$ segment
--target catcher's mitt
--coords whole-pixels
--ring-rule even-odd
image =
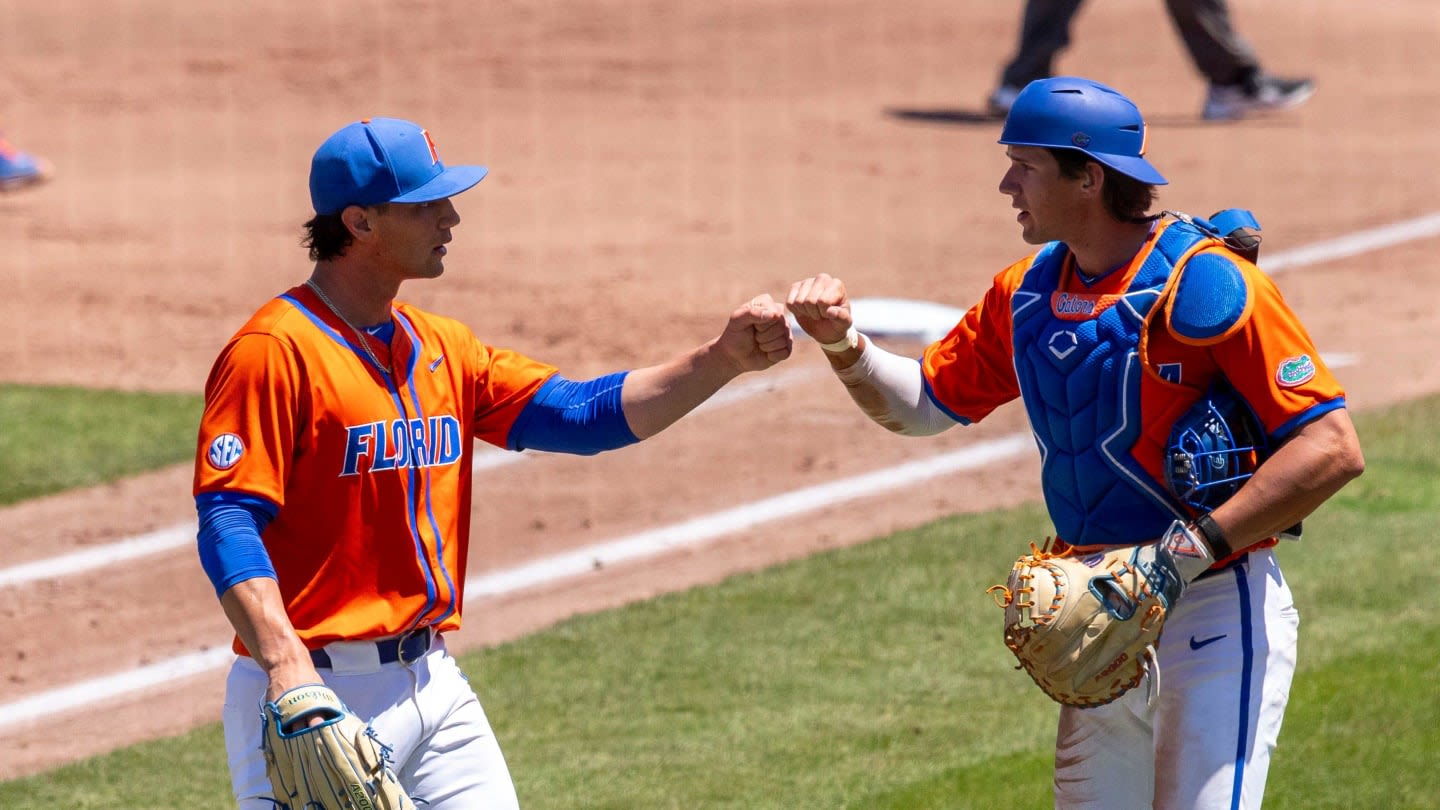
[[[314,684],[293,688],[264,706],[263,750],[274,797],[281,810],[415,810],[388,765],[389,750],[376,740],[371,729],[345,707],[334,692],[324,685]],[[317,716],[324,720],[319,725],[308,725],[310,719]]]
[[[1184,587],[1169,555],[1157,554],[1154,546],[1123,546],[1096,554],[1051,553],[1032,544],[1030,553],[1016,560],[1006,583],[987,589],[1004,610],[1005,644],[1043,691],[1061,704],[1088,708],[1109,703],[1137,685],[1149,667],[1168,612]]]

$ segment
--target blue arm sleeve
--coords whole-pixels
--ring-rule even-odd
[[[261,538],[261,533],[278,512],[275,505],[261,498],[233,493],[209,493],[196,496],[197,511],[199,516],[198,549],[202,567],[210,579],[218,597],[238,582],[258,577],[278,578]]]
[[[544,383],[522,411],[510,431],[507,443],[510,450],[530,449],[583,455],[590,455],[639,442],[625,418],[621,401],[621,392],[627,372],[619,372],[583,382],[570,381],[556,374]]]

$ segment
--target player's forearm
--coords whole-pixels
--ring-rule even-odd
[[[227,590],[220,600],[225,613],[251,657],[270,677],[270,691],[275,695],[294,686],[319,680],[309,653],[297,635],[286,612],[277,581],[268,577],[256,577],[238,583]]]
[[[1303,426],[1267,459],[1234,497],[1216,509],[1213,516],[1233,548],[1239,549],[1276,535],[1299,522],[1364,471],[1364,461],[1353,425],[1346,410],[1338,408]]]
[[[693,410],[742,372],[718,347],[716,341],[712,341],[667,362],[633,371],[626,377],[622,393],[622,402],[626,421],[637,438],[646,439],[665,429]]]
[[[841,352],[826,352],[832,367],[855,403],[869,418],[892,432],[914,436],[935,435],[956,423],[938,409],[924,392],[921,368],[916,360],[888,352],[873,344],[861,333],[857,346]]]

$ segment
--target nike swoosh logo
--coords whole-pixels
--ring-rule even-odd
[[[1205,639],[1198,640],[1193,635],[1189,641],[1189,645],[1192,650],[1199,650],[1204,647],[1227,637],[1228,634],[1222,634]]]
[[[429,364],[428,368],[430,372],[434,372],[445,359],[445,355],[442,354]]]

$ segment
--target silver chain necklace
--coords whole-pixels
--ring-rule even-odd
[[[332,313],[350,328],[355,335],[362,349],[376,367],[382,371],[386,371],[387,367],[381,361],[369,345],[366,334],[347,319],[312,279],[305,281],[306,286],[310,288]]]

